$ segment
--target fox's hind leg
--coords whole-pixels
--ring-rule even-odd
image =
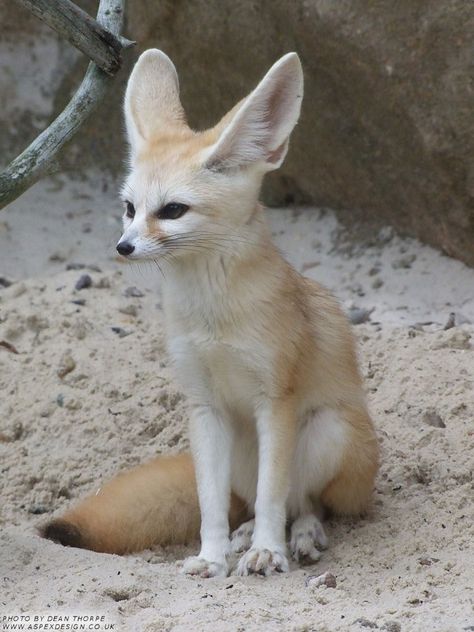
[[[320,498],[321,503],[335,513],[341,515],[359,515],[367,509],[373,493],[375,479],[379,464],[379,447],[372,421],[367,411],[360,408],[346,408],[341,413],[349,429],[344,452],[338,470],[322,491]]]
[[[288,513],[291,525],[290,547],[293,558],[297,561],[317,561],[328,542],[322,523],[324,506],[340,514],[359,514],[366,508],[370,498],[378,465],[378,447],[371,419],[363,408],[359,408],[320,409],[311,413],[300,428],[292,471],[291,489],[288,501]]]
[[[251,547],[254,528],[255,524],[255,520],[253,519],[242,524],[235,530],[233,532],[231,536],[231,549],[232,553],[239,553],[247,551]]]
[[[321,554],[321,550],[327,548],[328,540],[321,520],[313,513],[309,513],[299,516],[291,525],[290,546],[291,553],[294,560],[301,563],[313,563],[319,560]]]

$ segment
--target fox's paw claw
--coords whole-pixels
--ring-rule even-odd
[[[193,556],[185,559],[182,569],[182,573],[197,576],[204,578],[217,577],[226,577],[228,573],[227,563],[212,562],[197,556]]]
[[[328,540],[321,522],[313,515],[308,515],[297,519],[293,524],[291,530],[291,534],[290,547],[293,559],[301,563],[313,563],[319,560],[321,555],[320,550],[327,548]]]
[[[249,550],[251,546],[252,538],[254,527],[254,520],[251,520],[244,523],[237,529],[232,533],[231,538],[231,551],[234,553],[240,553]]]
[[[266,549],[260,549],[252,548],[243,555],[239,561],[237,568],[237,575],[245,576],[253,574],[258,574],[263,576],[267,576],[274,572],[287,572],[289,568],[288,562],[286,557],[283,553]]]

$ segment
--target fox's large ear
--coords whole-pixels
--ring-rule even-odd
[[[222,129],[218,140],[209,150],[206,160],[206,166],[217,170],[243,166],[253,163],[259,163],[265,171],[278,168],[286,156],[290,135],[299,117],[303,93],[303,72],[297,53],[288,53],[275,63],[258,85],[234,112],[229,113],[217,127]]]
[[[175,66],[166,54],[157,49],[149,49],[140,56],[134,67],[129,79],[125,95],[125,117],[128,136],[133,152],[135,152],[142,142],[157,137],[168,125],[185,124],[185,115],[179,97],[179,86],[178,77]]]

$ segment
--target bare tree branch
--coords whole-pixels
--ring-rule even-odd
[[[121,67],[121,53],[123,48],[132,45],[133,43],[112,33],[69,0],[16,0],[21,4],[56,31],[92,60],[96,65],[108,74],[114,75]]]
[[[13,201],[36,182],[50,168],[57,153],[66,142],[71,139],[90,114],[104,97],[112,78],[91,62],[88,67],[84,78],[79,88],[67,106],[51,124],[0,174],[0,210]],[[115,36],[119,36],[122,26],[125,0],[100,0],[97,18],[98,22]]]

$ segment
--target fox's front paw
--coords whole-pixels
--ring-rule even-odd
[[[197,575],[203,578],[218,577],[226,577],[228,574],[228,567],[226,562],[212,562],[198,556],[193,556],[186,559],[183,564],[182,571],[184,574]]]
[[[267,576],[274,572],[287,572],[289,569],[288,561],[285,555],[281,552],[264,549],[252,548],[244,554],[239,561],[237,568],[237,575],[246,576],[252,574],[258,574],[263,576]]]

